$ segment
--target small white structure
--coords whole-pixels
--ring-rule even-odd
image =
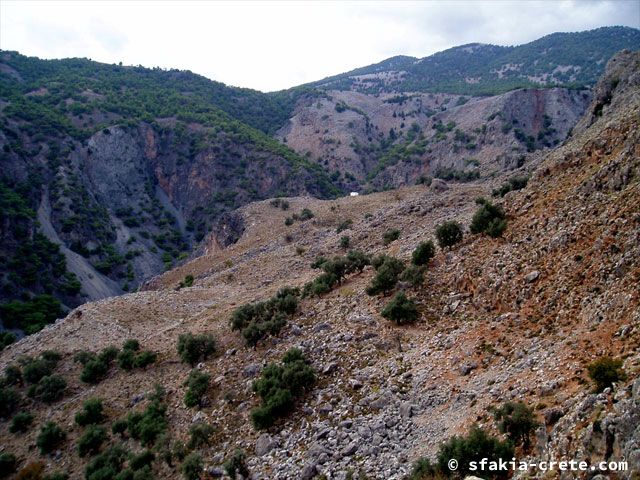
[[[350,192],[350,197],[354,197],[359,196],[359,193],[357,192]]]

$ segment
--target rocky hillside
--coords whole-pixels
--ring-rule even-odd
[[[325,97],[301,98],[287,124],[275,136],[302,155],[332,172],[332,178],[356,190],[379,190],[414,184],[429,177],[470,181],[493,176],[522,166],[534,151],[556,146],[565,139],[590,102],[590,90],[548,89],[524,89],[490,97],[476,97],[438,93],[387,94],[373,95],[350,91],[327,91]]]
[[[555,33],[526,44],[517,46],[500,46],[476,43],[455,47],[421,59],[407,56],[399,56],[310,84],[328,90],[351,90],[364,93],[419,92],[440,92],[481,95],[493,95],[519,88],[546,86],[573,86],[584,87],[594,85],[603,71],[605,65],[611,56],[622,49],[636,50],[640,48],[640,30],[628,27],[604,27],[589,31],[569,33]]]
[[[468,231],[476,210],[501,216],[500,210],[474,201],[509,179],[507,175],[482,183],[435,183],[334,200],[291,197],[285,211],[281,200],[250,203],[237,211],[245,228],[237,243],[221,250],[213,236],[207,237],[209,252],[154,279],[143,291],[83,305],[58,322],[4,349],[0,364],[4,371],[1,433],[4,465],[50,472],[67,471],[71,478],[130,478],[219,478],[235,471],[245,478],[292,479],[328,478],[417,479],[452,474],[430,469],[421,458],[434,458],[453,435],[465,435],[475,424],[511,453],[489,409],[520,401],[532,414],[531,435],[513,437],[517,459],[542,460],[628,461],[625,472],[604,472],[610,478],[632,478],[639,469],[640,367],[640,300],[637,287],[640,276],[639,212],[640,198],[640,99],[639,54],[626,52],[612,60],[572,138],[527,167],[536,168],[527,186],[491,201],[505,209],[506,228],[489,235]],[[386,273],[408,266],[419,243],[433,239],[436,227],[449,219],[464,225],[463,241],[435,252],[420,283],[418,267],[379,293],[371,289]],[[339,259],[316,261],[346,254],[349,249],[395,257],[345,274]],[[593,361],[612,357],[609,380],[594,393]],[[417,308],[417,319],[408,306],[398,318],[384,309],[402,291]],[[102,414],[74,416],[91,397],[103,400]],[[215,353],[204,342],[188,349],[185,332],[213,336]],[[278,399],[257,379],[269,376]],[[237,308],[274,297],[270,304]],[[546,478],[547,472],[529,471],[529,477]],[[289,352],[296,346],[308,363]],[[121,348],[115,360],[108,346]],[[260,396],[272,403],[259,409]],[[313,263],[338,277],[310,267]],[[163,385],[165,392],[154,391],[154,384]],[[138,338],[140,350],[130,341]]]
[[[255,200],[282,195],[307,194],[326,199],[340,192],[324,171],[266,135],[287,111],[285,97],[268,97],[262,93],[227,87],[189,73],[105,65],[85,60],[44,61],[9,52],[0,53],[0,160],[1,164],[0,301],[9,303],[0,309],[5,326],[33,332],[60,314],[60,304],[72,307],[84,302],[133,290],[145,280],[184,260],[209,232],[219,232],[222,245],[235,241],[244,227],[229,213],[239,206]]]

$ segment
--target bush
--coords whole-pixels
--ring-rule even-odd
[[[99,452],[100,448],[107,438],[107,433],[104,427],[94,425],[90,425],[85,431],[78,441],[78,453],[80,457],[84,457],[89,454],[95,455]]]
[[[184,402],[187,407],[193,407],[198,405],[208,388],[210,379],[210,374],[195,369],[190,372],[188,379],[185,383],[188,388],[184,398]]]
[[[201,334],[195,335],[191,333],[184,334],[181,334],[178,339],[177,350],[179,355],[183,362],[188,363],[193,366],[201,360],[206,360],[208,356],[214,354],[216,349],[214,337],[209,334]]]
[[[149,450],[145,450],[138,455],[135,455],[130,458],[129,465],[132,470],[136,471],[141,470],[151,465],[155,459],[155,454]]]
[[[388,229],[383,235],[383,242],[385,246],[389,245],[391,243],[396,240],[400,237],[400,230],[396,229]]]
[[[179,289],[184,288],[192,287],[194,280],[194,276],[190,274],[186,275],[184,279],[179,283]]]
[[[508,192],[522,189],[527,186],[528,180],[528,176],[517,176],[511,178],[497,189],[492,190],[492,194],[495,198],[497,196],[504,197]]]
[[[240,330],[248,345],[255,346],[259,340],[268,334],[276,335],[286,324],[287,317],[293,314],[297,310],[300,291],[296,288],[286,287],[279,290],[276,295],[265,301],[252,304],[246,304],[239,307],[234,311],[231,317],[231,322],[232,330]]]
[[[284,222],[286,226],[289,226],[293,225],[294,221],[291,217],[286,217]]]
[[[15,455],[3,451],[0,455],[0,478],[8,476],[16,470],[17,461]]]
[[[338,233],[338,234],[347,229],[350,229],[353,223],[354,222],[350,219],[348,219],[340,223],[336,229],[336,233]]]
[[[9,430],[12,433],[23,433],[27,431],[33,422],[34,416],[30,413],[25,411],[21,411],[16,414],[12,419],[12,421]]]
[[[435,256],[435,249],[434,245],[432,241],[428,241],[424,242],[421,242],[412,253],[412,263],[419,266],[423,265],[427,265],[431,259]]]
[[[232,478],[236,478],[236,475],[239,474],[244,478],[248,478],[250,474],[246,464],[246,454],[241,449],[236,449],[231,457],[226,460],[223,465],[226,473]]]
[[[14,365],[8,365],[5,369],[4,376],[0,382],[0,384],[5,385],[17,385],[22,383],[23,379],[21,370],[18,366]]]
[[[48,474],[43,477],[42,480],[68,480],[69,477],[68,474],[61,472],[57,472],[49,474]]]
[[[404,292],[398,292],[390,302],[385,307],[381,313],[383,317],[399,325],[414,322],[418,317],[418,312],[415,303],[411,300],[407,298]]]
[[[127,456],[126,450],[120,445],[115,445],[96,456],[88,463],[85,469],[85,480],[107,480],[116,479],[123,466],[125,460]]]
[[[7,346],[15,342],[16,340],[16,335],[11,332],[0,332],[0,352]]]
[[[516,444],[522,444],[525,449],[529,447],[530,443],[530,436],[538,426],[533,410],[521,402],[506,402],[502,407],[494,411],[494,417],[501,432],[506,434],[511,441]]]
[[[394,288],[398,280],[399,275],[404,271],[404,264],[399,260],[395,258],[386,256],[381,256],[374,259],[373,264],[376,269],[376,275],[372,280],[366,291],[367,294],[372,296],[382,292],[382,293],[386,293]]]
[[[136,352],[140,350],[140,344],[138,340],[136,339],[127,339],[123,344],[122,350],[125,351],[129,351]]]
[[[147,445],[153,444],[158,436],[162,434],[166,431],[168,424],[166,416],[167,405],[161,401],[165,393],[158,388],[150,403],[143,412],[131,412],[127,417],[127,428],[132,438],[139,440],[142,444]]]
[[[122,435],[126,432],[128,423],[126,419],[117,419],[112,425],[112,429],[111,429],[113,434],[118,434]]]
[[[270,363],[263,370],[260,378],[253,382],[253,390],[262,398],[262,405],[251,412],[253,424],[258,429],[265,429],[269,427],[280,417],[285,415],[293,409],[295,397],[302,395],[315,381],[315,374],[312,368],[308,366],[302,352],[297,349],[290,349],[284,356],[281,364]]]
[[[595,384],[595,388],[596,392],[602,392],[604,389],[612,387],[614,382],[622,381],[626,379],[626,375],[623,369],[622,370],[623,361],[619,359],[614,359],[610,357],[602,357],[588,365],[588,372],[591,379]]]
[[[17,409],[20,402],[20,397],[16,389],[12,387],[8,386],[0,386],[0,418],[9,418],[15,411]]]
[[[439,246],[443,249],[447,247],[451,247],[456,244],[461,242],[463,238],[463,232],[461,227],[456,221],[447,221],[437,227],[435,233]]]
[[[63,398],[66,387],[66,381],[58,375],[44,376],[38,383],[37,385],[31,387],[28,392],[29,396],[40,400],[46,403],[52,403]]]
[[[340,248],[346,249],[349,248],[350,244],[350,237],[348,236],[342,236],[340,239],[339,244]]]
[[[194,452],[192,452],[185,458],[180,468],[181,471],[185,480],[196,480],[200,479],[203,469],[203,463],[202,459],[200,455]]]
[[[75,417],[75,421],[78,425],[83,426],[94,424],[99,424],[103,422],[105,418],[103,412],[103,403],[101,399],[97,398],[91,398],[84,401],[82,410],[76,413]]]
[[[25,381],[29,384],[37,384],[43,377],[51,375],[59,360],[60,360],[60,356],[57,352],[49,351],[43,351],[39,358],[35,359],[27,357],[22,360],[23,364],[23,376]]]
[[[189,431],[190,435],[190,439],[188,445],[188,449],[197,449],[204,446],[209,445],[209,441],[211,436],[215,431],[214,427],[208,424],[204,423],[196,423],[191,426]]]
[[[299,215],[299,220],[304,221],[308,220],[314,217],[314,215],[312,211],[307,208],[304,208]]]
[[[500,236],[506,228],[507,222],[505,214],[503,210],[500,206],[496,206],[484,199],[478,199],[477,201],[480,206],[473,216],[470,228],[471,234],[486,233],[495,239]]]
[[[50,421],[43,425],[37,438],[36,443],[43,455],[51,452],[65,440],[66,436],[65,432],[55,423]]]
[[[424,280],[424,274],[427,267],[413,265],[406,268],[399,278],[401,281],[409,283],[412,287],[417,287],[423,284]]]
[[[145,350],[135,355],[133,362],[133,368],[144,368],[149,365],[153,364],[156,361],[157,355],[156,353],[151,351]]]
[[[84,366],[80,378],[82,382],[93,384],[99,383],[107,374],[112,362],[119,356],[119,351],[116,347],[110,346],[104,349],[96,356],[93,354],[85,352],[81,352],[75,356],[75,359],[81,362]]]

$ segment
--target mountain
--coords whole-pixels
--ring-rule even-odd
[[[218,250],[213,233],[204,240],[209,251],[154,278],[139,291],[82,305],[63,319],[1,351],[0,434],[4,471],[19,470],[22,477],[66,472],[70,478],[232,478],[236,476],[276,479],[349,478],[428,480],[453,477],[445,461],[458,458],[461,476],[470,473],[464,466],[477,453],[493,461],[515,458],[530,463],[570,460],[619,466],[615,478],[631,480],[640,469],[640,349],[639,244],[640,166],[640,53],[623,52],[611,59],[571,137],[553,149],[540,150],[522,167],[474,182],[437,182],[330,200],[298,196],[279,201],[265,200],[245,204],[235,212],[245,226],[237,242]],[[431,249],[419,245],[442,238],[435,233],[445,221],[458,221],[464,231],[460,242]],[[528,183],[508,192],[501,187],[528,173]],[[549,477],[550,471],[528,470],[532,478]],[[614,478],[614,471],[591,471]],[[474,472],[489,479],[496,472]]]
[[[324,199],[340,192],[323,170],[266,135],[287,118],[287,99],[292,93],[270,96],[250,90],[231,88],[187,72],[106,65],[82,59],[51,61],[29,58],[14,52],[0,53],[0,145],[2,221],[0,248],[0,300],[14,302],[2,307],[4,325],[35,331],[61,313],[55,299],[72,308],[87,299],[101,298],[137,288],[146,279],[185,259],[210,230],[230,233],[219,241],[226,246],[242,228],[230,212],[249,201],[281,195],[310,194]]]
[[[0,281],[0,315],[4,326],[32,333],[81,303],[133,291],[158,274],[198,254],[234,244],[247,226],[235,210],[252,202],[273,197],[307,195],[327,200],[351,191],[374,192],[433,180],[485,182],[508,171],[531,167],[542,152],[563,143],[592,98],[590,90],[578,87],[592,83],[614,50],[625,47],[638,48],[638,30],[618,27],[571,34],[554,34],[521,47],[460,46],[419,61],[410,57],[399,57],[324,81],[270,94],[223,85],[187,71],[102,64],[85,59],[42,60],[7,51],[0,52]],[[543,82],[522,78],[537,74]],[[475,74],[471,83],[459,80]]]
[[[615,53],[623,49],[640,50],[640,30],[627,27],[603,27],[594,30],[572,33],[555,33],[521,46],[500,46],[475,43],[452,48],[421,59],[405,56],[393,57],[382,62],[311,83],[309,86],[332,90],[351,90],[364,93],[419,92],[437,92],[470,95],[495,95],[519,88],[562,86],[576,88],[593,86],[601,74],[608,59]]]

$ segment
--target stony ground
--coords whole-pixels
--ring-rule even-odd
[[[631,76],[616,86],[624,107],[604,109],[603,115],[545,158],[527,166],[536,170],[527,188],[500,199],[509,215],[509,226],[501,239],[467,234],[461,246],[439,253],[429,266],[424,285],[406,292],[420,304],[421,320],[411,327],[395,327],[379,315],[389,298],[367,296],[364,290],[374,274],[371,268],[352,276],[326,296],[302,300],[299,311],[280,334],[249,350],[227,324],[231,313],[239,305],[267,298],[284,285],[301,286],[319,273],[309,267],[317,255],[340,255],[339,237],[349,235],[352,248],[393,255],[407,262],[417,243],[432,238],[436,224],[453,218],[468,226],[478,196],[487,196],[499,182],[423,186],[330,201],[294,197],[285,212],[264,201],[241,208],[247,228],[239,242],[221,251],[212,240],[207,253],[151,281],[144,291],[83,305],[50,327],[2,351],[0,367],[48,348],[60,351],[64,358],[57,370],[69,382],[66,398],[50,406],[28,401],[38,425],[51,418],[66,427],[69,437],[56,455],[40,457],[35,446],[36,429],[20,436],[8,433],[8,422],[0,423],[1,448],[16,453],[22,466],[31,460],[44,460],[48,470],[66,469],[73,478],[83,478],[84,462],[74,450],[79,431],[72,418],[85,398],[104,397],[110,421],[146,404],[145,395],[157,382],[167,387],[171,436],[186,441],[191,424],[205,421],[216,428],[210,447],[200,449],[210,477],[222,476],[221,464],[237,447],[245,450],[253,479],[346,478],[350,472],[363,473],[372,479],[403,479],[416,457],[434,455],[440,442],[465,431],[474,421],[493,429],[487,408],[515,398],[535,407],[541,423],[531,456],[535,458],[626,458],[634,469],[640,468],[640,308],[640,145],[638,79]],[[318,385],[298,403],[295,413],[265,433],[253,430],[248,413],[259,402],[250,386],[262,367],[295,345],[303,350],[318,374]],[[79,381],[80,367],[71,359],[78,350],[98,350],[133,337],[160,354],[156,365],[130,374],[114,369],[98,386],[88,387]],[[212,333],[218,341],[218,354],[197,367],[212,374],[213,383],[203,409],[187,409],[182,402],[190,366],[180,363],[175,348],[178,335],[187,331]],[[628,381],[610,393],[592,394],[584,366],[604,354],[623,358]],[[286,227],[283,219],[305,207],[313,210],[315,218]],[[381,238],[388,228],[399,228],[402,237],[385,247]],[[157,478],[176,478],[177,473],[158,461],[154,468]],[[188,273],[195,276],[194,286],[175,290]],[[336,234],[336,226],[350,218],[351,228]],[[594,426],[604,424],[608,440]],[[132,451],[141,448],[129,439]]]

